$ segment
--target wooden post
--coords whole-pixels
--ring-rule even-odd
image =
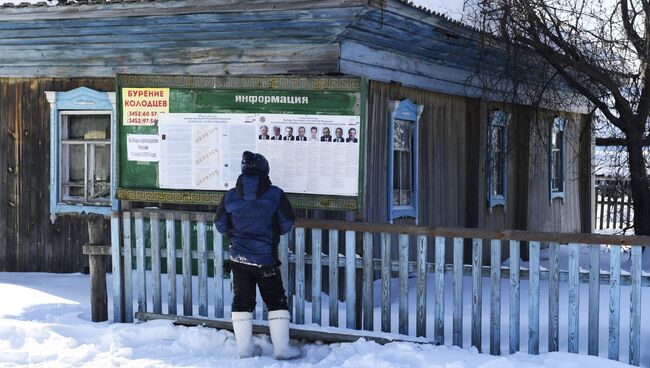
[[[89,263],[91,279],[91,313],[93,322],[102,322],[108,320],[107,287],[106,284],[106,257],[111,255],[111,247],[106,245],[101,245],[104,237],[104,220],[102,216],[96,215],[91,215],[88,219],[88,225],[89,245],[83,246],[83,253],[89,255]]]

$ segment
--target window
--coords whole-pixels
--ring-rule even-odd
[[[85,204],[103,206],[110,205],[110,128],[111,116],[110,112],[102,114],[95,111],[60,111],[60,149],[59,172],[60,190],[58,199],[60,203]]]
[[[550,199],[559,198],[564,198],[564,132],[567,120],[556,116],[551,125],[549,141],[549,179]]]
[[[505,207],[506,203],[507,162],[506,160],[507,138],[507,126],[509,118],[503,110],[495,110],[490,114],[488,126],[487,143],[488,151],[487,155],[488,167],[488,178],[487,182],[488,192],[488,206],[490,210],[494,207],[500,205]]]
[[[51,107],[50,150],[50,210],[52,222],[59,213],[92,213],[110,215],[114,192],[113,173],[114,152],[111,147],[114,140],[115,94],[100,92],[82,87],[68,92],[45,92]]]
[[[392,102],[389,120],[389,155],[388,159],[389,199],[389,221],[402,217],[412,217],[417,219],[418,213],[418,121],[423,109],[422,105],[416,105],[407,99],[405,100]]]

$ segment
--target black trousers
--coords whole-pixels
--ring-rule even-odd
[[[234,295],[232,305],[232,312],[251,312],[255,309],[256,303],[256,286],[258,286],[263,300],[269,311],[288,309],[287,300],[281,277],[280,266],[278,265],[263,267],[253,266],[235,262],[231,262],[231,267],[233,275],[233,289]]]

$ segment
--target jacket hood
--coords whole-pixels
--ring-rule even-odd
[[[241,171],[243,175],[249,175],[268,176],[270,170],[268,162],[264,156],[258,153],[254,153],[249,151],[245,151],[242,155],[241,167]]]
[[[248,200],[252,200],[257,198],[264,194],[268,190],[271,185],[271,182],[268,176],[252,175],[245,175],[243,174],[238,177],[236,185],[236,189],[241,198]]]

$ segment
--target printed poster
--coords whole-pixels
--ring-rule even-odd
[[[269,162],[271,182],[289,193],[357,196],[358,192],[360,118],[356,116],[282,114],[226,114],[171,113],[159,115],[158,123],[160,146],[159,187],[171,189],[227,190],[235,186],[240,172],[241,155],[246,150],[263,154]]]
[[[169,88],[122,88],[122,107],[123,125],[128,126],[153,126],[157,124],[158,114],[169,113]]]

